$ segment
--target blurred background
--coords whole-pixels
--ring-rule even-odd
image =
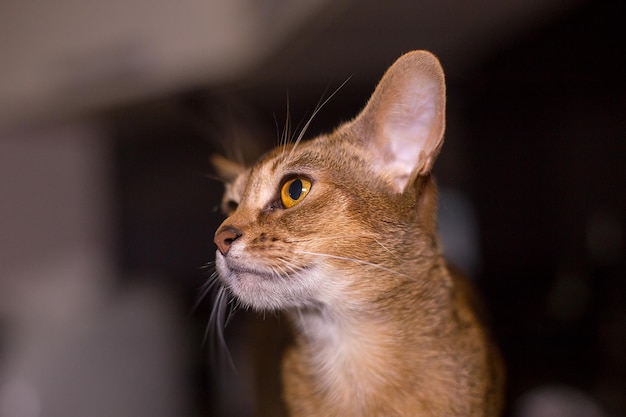
[[[270,398],[279,388],[269,360],[262,359],[268,375],[253,367],[256,358],[275,355],[284,339],[271,319],[259,320],[254,313],[237,312],[225,332],[234,367],[224,349],[204,340],[213,303],[207,296],[194,308],[212,271],[214,230],[223,218],[217,209],[223,186],[213,179],[208,157],[217,152],[250,162],[275,143],[289,119],[294,131],[306,121],[320,100],[351,78],[313,120],[308,136],[328,130],[359,112],[387,67],[404,52],[425,48],[440,56],[448,81],[448,127],[445,145],[435,169],[442,192],[440,227],[448,256],[471,276],[483,294],[508,366],[507,417],[626,416],[626,296],[625,251],[626,213],[626,6],[623,1],[547,0],[420,1],[240,0],[119,1],[61,0],[51,3],[23,0],[0,3],[0,367],[0,417],[225,416],[279,415]],[[265,415],[255,411],[260,404],[269,408]]]

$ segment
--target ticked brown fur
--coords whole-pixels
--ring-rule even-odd
[[[217,268],[224,286],[242,303],[260,310],[285,310],[290,317],[295,331],[295,342],[284,355],[282,372],[284,399],[291,416],[495,416],[499,414],[502,378],[499,357],[475,311],[475,300],[469,285],[447,269],[436,234],[436,187],[430,172],[443,141],[445,125],[445,86],[443,72],[435,56],[422,50],[403,55],[386,73],[361,114],[332,133],[308,141],[281,145],[248,170],[239,170],[216,161],[219,170],[231,180],[224,203],[230,215],[216,232]],[[295,206],[285,209],[279,193],[284,182],[297,176],[311,181],[310,192]]]

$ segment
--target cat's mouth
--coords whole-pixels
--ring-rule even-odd
[[[265,265],[252,262],[248,259],[244,262],[238,259],[231,259],[229,255],[225,257],[218,253],[216,260],[216,266],[220,279],[227,289],[241,302],[245,305],[251,306],[259,310],[276,310],[302,305],[312,298],[311,294],[317,292],[310,289],[311,279],[316,275],[315,265],[298,267],[293,265],[275,266]]]
[[[271,278],[277,276],[270,271],[265,271],[252,268],[236,266],[229,266],[230,273],[237,275],[252,275],[257,276],[260,278]]]
[[[257,266],[253,266],[249,264],[244,264],[238,261],[222,256],[218,253],[216,260],[217,269],[221,277],[226,280],[236,278],[250,277],[251,276],[261,280],[285,280],[301,274],[307,271],[311,267],[306,265],[300,266],[291,265],[287,268],[285,267]]]

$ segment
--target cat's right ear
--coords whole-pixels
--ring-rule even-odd
[[[430,172],[442,144],[445,127],[445,82],[442,68],[437,58],[431,53],[424,51],[413,51],[402,56],[388,69],[375,90],[365,108],[353,122],[352,127],[370,154],[374,156],[372,168],[389,181],[397,192],[401,192],[420,175],[425,175]]]
[[[226,183],[232,183],[238,176],[244,172],[246,168],[242,165],[224,157],[218,154],[214,154],[210,157],[210,161],[218,176]]]

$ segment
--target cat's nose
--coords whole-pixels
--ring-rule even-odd
[[[217,245],[218,249],[222,255],[226,256],[233,242],[237,239],[242,236],[242,232],[234,227],[227,226],[219,228],[215,235],[214,240],[215,244]]]

